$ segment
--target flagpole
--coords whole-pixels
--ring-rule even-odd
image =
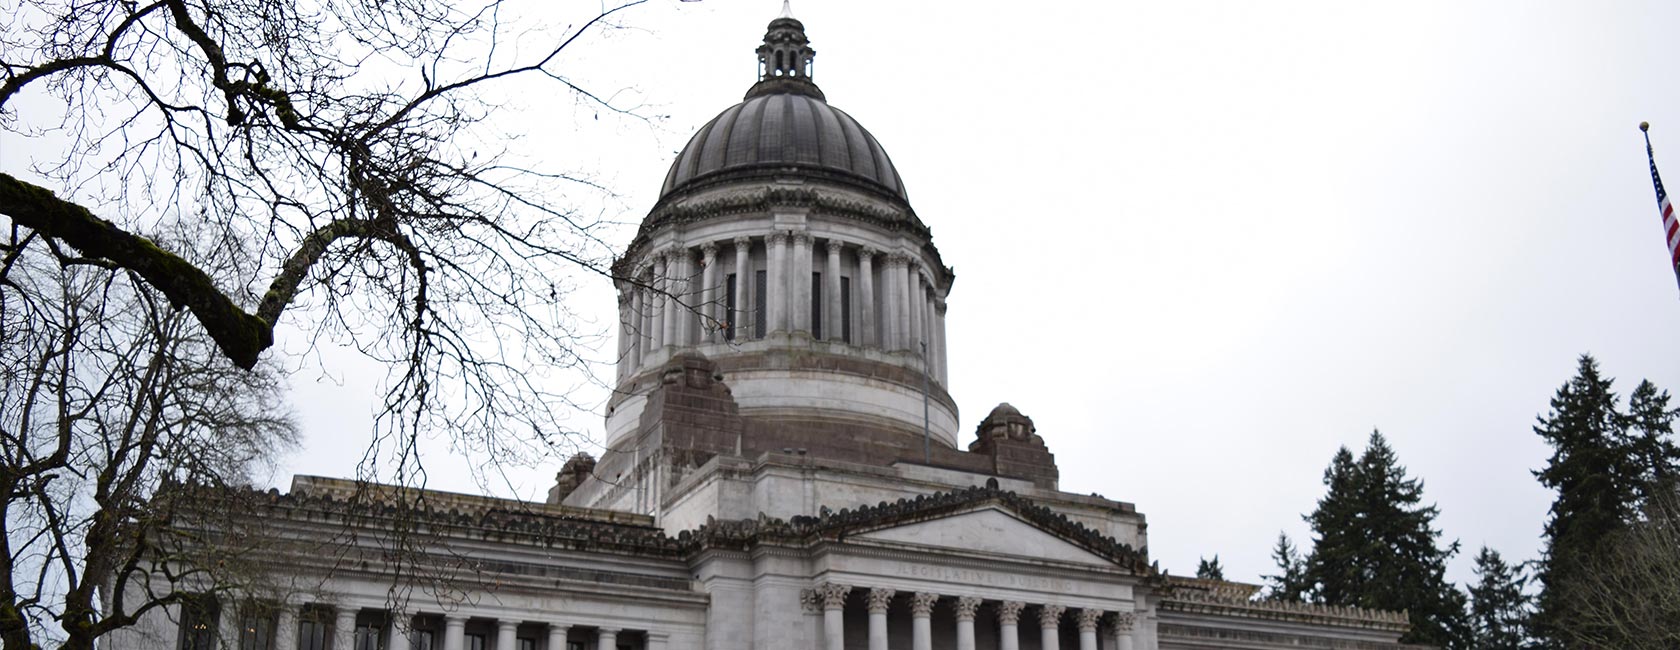
[[[1666,249],[1669,254],[1669,264],[1676,277],[1677,285],[1680,285],[1680,219],[1678,219],[1660,178],[1654,158],[1654,153],[1649,134],[1649,123],[1642,121],[1639,128],[1645,140],[1650,168],[1664,234]]]

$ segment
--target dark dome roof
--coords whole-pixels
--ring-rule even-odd
[[[808,94],[781,92],[754,96],[726,110],[700,129],[690,140],[669,170],[660,194],[661,202],[679,190],[698,187],[717,181],[774,176],[793,168],[806,175],[855,184],[909,202],[896,169],[877,140],[849,115]]]

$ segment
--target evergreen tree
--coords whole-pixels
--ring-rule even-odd
[[[1199,563],[1196,574],[1196,577],[1200,579],[1224,580],[1222,568],[1219,562],[1217,553],[1211,561],[1204,558],[1199,558]]]
[[[1680,450],[1673,442],[1673,425],[1680,410],[1669,409],[1670,394],[1666,391],[1661,391],[1648,380],[1643,380],[1631,395],[1626,418],[1628,441],[1631,447],[1632,462],[1638,473],[1640,504],[1649,503],[1655,490],[1673,491],[1680,476]]]
[[[1305,575],[1305,562],[1287,536],[1280,531],[1277,542],[1272,552],[1272,557],[1279,567],[1280,574],[1263,576],[1267,589],[1267,600],[1293,602],[1303,601],[1308,590]]]
[[[1611,379],[1602,377],[1591,355],[1580,356],[1577,375],[1558,390],[1550,402],[1551,412],[1533,428],[1554,450],[1545,468],[1534,473],[1541,484],[1557,493],[1543,532],[1547,545],[1538,576],[1542,584],[1535,621],[1535,632],[1554,647],[1561,647],[1569,629],[1585,624],[1558,587],[1574,579],[1576,574],[1599,550],[1603,541],[1630,521],[1640,489],[1636,446],[1627,436],[1623,426],[1635,418],[1644,426],[1661,426],[1660,418],[1653,422],[1651,409],[1665,402],[1651,391],[1641,398],[1641,415],[1631,419],[1619,413]]]
[[[1523,590],[1527,580],[1519,565],[1508,565],[1497,552],[1484,546],[1475,559],[1475,570],[1478,580],[1469,590],[1471,605],[1471,623],[1474,642],[1473,646],[1479,650],[1517,650],[1529,647],[1525,624],[1529,615],[1529,598]]]
[[[1305,576],[1315,602],[1387,610],[1408,610],[1413,628],[1403,640],[1449,648],[1469,647],[1470,638],[1465,595],[1445,579],[1446,561],[1459,550],[1456,542],[1439,547],[1440,532],[1432,526],[1439,509],[1422,504],[1422,482],[1408,477],[1381,433],[1373,431],[1363,454],[1356,462],[1345,448],[1338,451],[1324,477],[1328,490],[1315,512],[1306,517],[1316,533],[1315,547],[1305,560]]]

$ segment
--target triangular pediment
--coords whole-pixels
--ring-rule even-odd
[[[945,548],[964,553],[983,553],[1024,558],[1106,566],[1112,566],[1113,562],[1076,545],[996,507],[985,508],[952,514],[852,535],[853,538],[933,548]]]

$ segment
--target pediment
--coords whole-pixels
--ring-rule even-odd
[[[1087,550],[996,507],[987,507],[855,534],[851,539],[861,539],[969,553],[977,552],[1035,560],[1045,560],[1113,567],[1112,561]]]

